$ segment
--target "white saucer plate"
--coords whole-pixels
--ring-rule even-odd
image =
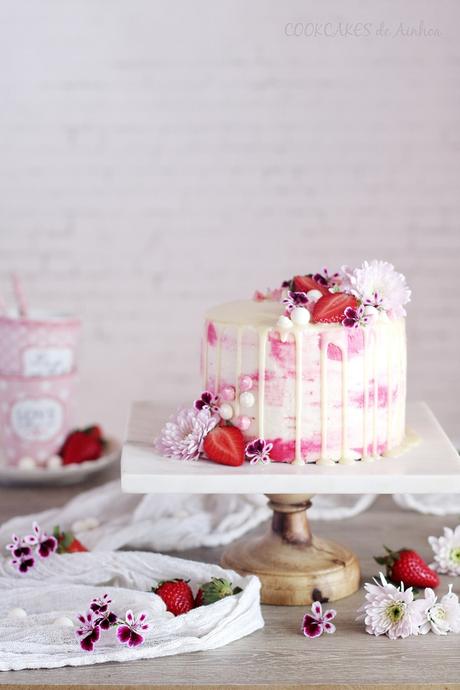
[[[16,467],[4,465],[0,463],[0,484],[12,486],[29,485],[66,485],[75,484],[83,481],[89,476],[99,472],[120,461],[121,451],[121,444],[113,438],[109,438],[103,454],[99,459],[80,463],[75,463],[52,469],[41,468],[27,469],[20,469]]]

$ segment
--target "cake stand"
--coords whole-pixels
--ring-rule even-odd
[[[123,448],[121,478],[122,490],[129,493],[211,493],[215,494],[263,493],[268,496],[273,515],[270,529],[263,536],[248,536],[230,545],[223,554],[222,564],[243,574],[250,573],[258,575],[262,583],[261,599],[263,603],[282,605],[306,605],[317,599],[337,600],[358,590],[360,575],[358,558],[347,547],[312,535],[306,514],[314,494],[399,493],[460,493],[460,457],[427,405],[421,402],[408,405],[408,426],[421,440],[399,457],[378,458],[372,462],[325,466],[275,463],[252,465],[248,463],[236,468],[220,465],[207,461],[188,463],[163,457],[155,452],[152,442],[170,412],[150,401],[133,404],[126,443]]]

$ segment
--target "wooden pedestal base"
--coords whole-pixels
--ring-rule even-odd
[[[355,555],[344,547],[331,541],[312,536],[307,519],[306,511],[311,505],[310,496],[304,494],[296,495],[269,494],[269,505],[274,511],[271,528],[265,535],[245,538],[231,545],[223,554],[222,563],[224,567],[233,569],[242,574],[256,574],[262,582],[261,603],[279,605],[306,605],[317,599],[326,599],[333,601],[350,595],[358,590],[360,577],[359,563]]]

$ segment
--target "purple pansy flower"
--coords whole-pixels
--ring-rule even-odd
[[[325,632],[330,634],[334,633],[336,629],[335,625],[331,622],[336,616],[336,612],[334,609],[326,610],[323,615],[322,606],[320,602],[314,602],[311,607],[311,613],[305,614],[302,624],[302,631],[305,636],[311,638],[315,638],[321,636]]]
[[[125,644],[129,647],[135,647],[141,645],[144,641],[144,636],[140,631],[144,632],[149,629],[149,625],[147,621],[147,615],[145,612],[141,612],[137,618],[133,614],[132,610],[127,610],[124,623],[118,627],[117,634],[117,638],[121,644]]]
[[[83,650],[89,652],[93,651],[95,643],[99,640],[101,630],[97,616],[93,611],[89,611],[85,614],[79,614],[78,619],[81,625],[75,632],[80,645]]]
[[[359,307],[355,308],[348,306],[344,311],[344,317],[342,321],[342,325],[346,327],[352,328],[356,328],[360,326],[364,326],[368,324],[371,319],[370,315],[367,315],[363,303]]]
[[[209,391],[204,391],[199,399],[194,401],[194,405],[195,409],[199,410],[208,409],[213,413],[219,412],[218,411],[220,400],[219,396]]]
[[[377,309],[382,309],[383,307],[383,296],[380,295],[379,292],[375,291],[372,295],[371,297],[365,299],[364,302],[365,305],[374,307]]]
[[[13,533],[12,538],[12,542],[5,547],[11,552],[12,557],[9,562],[19,573],[24,574],[28,572],[35,564],[35,560],[32,554],[31,548],[26,543],[23,538],[19,537]]]
[[[340,284],[340,279],[341,277],[339,272],[336,272],[330,275],[328,270],[325,266],[322,273],[317,273],[313,275],[313,279],[318,283],[329,288],[333,288]]]
[[[273,447],[273,443],[269,443],[263,439],[259,438],[251,442],[246,445],[245,452],[246,457],[250,459],[250,464],[255,464],[259,461],[265,464],[270,462],[270,453]]]
[[[283,299],[283,304],[285,304],[287,312],[290,313],[294,308],[299,307],[306,307],[309,301],[306,292],[297,292],[289,291],[287,297]]]
[[[35,563],[35,559],[31,553],[29,555],[23,554],[16,558],[11,558],[10,563],[19,573],[23,574],[27,573],[30,569],[34,567]]]
[[[94,612],[98,624],[102,630],[107,630],[118,621],[116,614],[111,611],[110,610],[109,606],[112,602],[108,594],[104,594],[102,597],[93,599],[90,604],[90,610]]]
[[[34,522],[32,526],[33,528],[33,534],[25,536],[24,539],[25,543],[32,546],[37,546],[36,551],[37,555],[41,558],[46,558],[56,551],[59,543],[55,537],[41,530],[37,522]]]
[[[97,621],[102,631],[103,630],[107,630],[113,625],[117,622],[118,618],[117,618],[116,614],[109,610],[105,612],[96,614],[98,621]]]
[[[10,551],[12,556],[15,558],[19,558],[22,556],[27,556],[31,554],[31,549],[26,543],[23,538],[19,537],[14,533],[11,538],[13,542],[5,546]]]
[[[107,612],[112,601],[106,592],[102,597],[95,598],[91,601],[89,609],[96,613],[103,613]]]

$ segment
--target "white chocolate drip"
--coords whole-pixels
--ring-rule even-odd
[[[378,448],[378,434],[377,425],[378,403],[378,339],[374,329],[373,334],[373,399],[372,422],[372,454],[374,458],[378,456],[377,450]]]
[[[236,417],[239,413],[240,405],[239,401],[240,387],[240,379],[242,372],[242,354],[241,349],[242,331],[241,327],[237,327],[237,336],[236,359],[235,386],[235,395],[234,408]]]
[[[305,464],[302,455],[301,449],[302,427],[302,401],[303,385],[302,387],[303,377],[302,352],[303,346],[303,330],[296,327],[294,337],[295,337],[296,357],[296,375],[295,398],[295,455],[293,464],[301,465]]]
[[[348,372],[348,329],[344,329],[343,337],[344,341],[344,345],[341,349],[342,361],[342,393],[341,408],[342,412],[341,419],[341,457],[339,462],[342,464],[350,464],[354,461],[350,455],[348,443],[348,410],[349,406],[348,395],[349,391]]]
[[[219,391],[221,379],[221,363],[222,337],[220,332],[220,328],[216,329],[217,333],[216,356],[216,366],[215,389],[215,393],[218,393]]]
[[[321,429],[321,455],[318,464],[333,464],[328,455],[328,411],[327,380],[328,358],[328,347],[329,343],[327,334],[323,332],[320,336],[320,413],[321,419],[320,423]]]
[[[259,332],[259,362],[258,377],[259,381],[258,400],[258,432],[259,438],[264,439],[264,413],[265,391],[265,378],[266,356],[266,346],[269,329],[264,329]]]
[[[206,391],[208,383],[207,384],[208,378],[208,330],[209,322],[205,319],[205,323],[204,336],[202,346],[202,371],[203,387]]]

